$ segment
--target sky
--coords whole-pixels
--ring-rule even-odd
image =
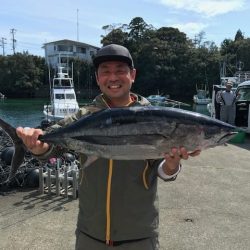
[[[42,47],[44,43],[65,39],[73,40],[101,47],[101,36],[106,34],[102,27],[108,25],[129,24],[132,19],[136,17],[142,17],[147,24],[152,24],[155,28],[168,27],[174,27],[185,33],[189,39],[194,39],[199,32],[205,32],[204,41],[214,41],[218,47],[225,38],[234,39],[237,30],[241,30],[245,38],[250,37],[249,13],[250,7],[250,1],[246,0],[126,0],[122,1],[114,0],[45,0],[41,1],[27,0],[0,0],[0,54],[3,55],[3,43],[5,55],[13,54],[13,36],[16,41],[15,46],[15,52],[20,52],[27,51],[31,54],[35,55],[44,56],[44,50]]]

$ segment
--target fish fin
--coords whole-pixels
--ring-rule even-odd
[[[26,150],[25,146],[22,141],[17,135],[16,133],[16,129],[1,119],[0,120],[0,126],[10,137],[14,145],[15,149],[15,151],[12,159],[11,166],[10,174],[8,178],[5,182],[7,183],[11,179],[14,177],[18,169],[22,163],[23,162]]]
[[[11,166],[11,170],[9,175],[8,180],[10,180],[14,177],[17,172],[18,168],[20,167],[24,160],[24,158],[26,151],[23,147],[19,145],[15,145],[15,151],[12,159]]]
[[[97,156],[91,155],[93,156],[88,156],[86,161],[84,163],[81,168],[84,169],[86,168],[96,161],[98,158]]]

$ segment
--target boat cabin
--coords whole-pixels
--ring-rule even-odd
[[[79,106],[77,101],[75,92],[74,87],[73,78],[69,77],[68,74],[63,72],[63,67],[58,67],[58,70],[57,77],[54,77],[53,80],[52,85],[50,89],[50,104],[44,106],[44,112],[45,117],[51,119],[55,120],[62,119],[66,116],[70,115],[78,111],[79,110]]]

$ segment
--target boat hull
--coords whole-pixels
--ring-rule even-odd
[[[210,98],[199,98],[195,95],[193,98],[194,103],[200,105],[206,105],[211,102],[212,99]]]

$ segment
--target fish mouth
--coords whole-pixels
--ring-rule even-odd
[[[228,133],[222,137],[216,142],[219,144],[223,144],[230,140],[231,139],[237,134],[239,133],[237,132],[230,132]]]

